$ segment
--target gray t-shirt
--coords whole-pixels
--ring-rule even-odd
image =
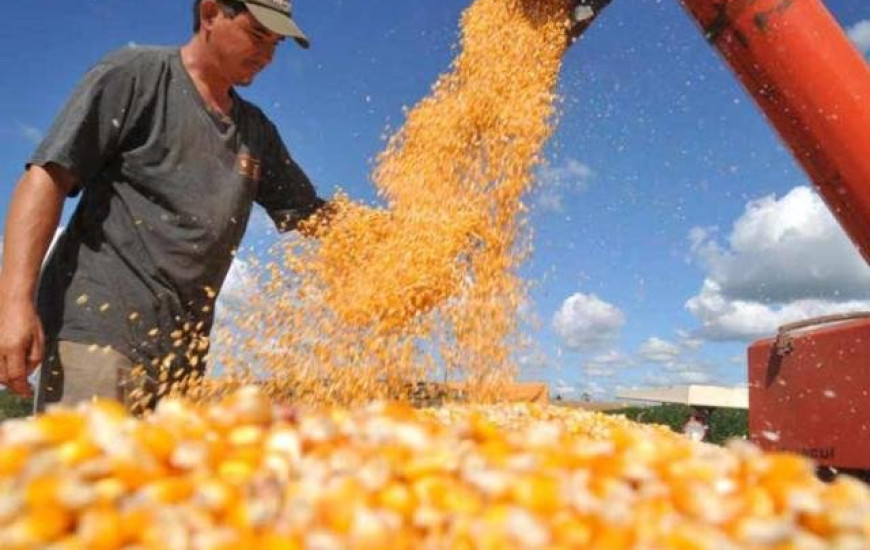
[[[131,47],[109,55],[88,72],[28,164],[58,163],[76,175],[83,191],[78,207],[44,268],[38,294],[38,308],[48,338],[110,346],[156,373],[153,368],[162,363],[171,368],[201,367],[206,350],[202,337],[210,332],[216,297],[244,233],[254,201],[264,207],[281,231],[289,230],[323,204],[306,175],[290,157],[275,127],[259,109],[233,92],[234,106],[230,118],[223,117],[208,109],[183,65],[178,49]]]

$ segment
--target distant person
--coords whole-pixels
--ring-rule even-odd
[[[203,373],[215,301],[245,230],[254,202],[264,207],[281,231],[291,230],[324,205],[306,175],[292,159],[273,124],[257,107],[242,98],[234,88],[248,86],[271,62],[276,48],[288,35],[305,49],[310,43],[293,19],[288,0],[195,0],[193,37],[181,48],[130,47],[110,54],[88,72],[31,158],[15,190],[7,216],[0,287],[0,382],[21,396],[33,396],[27,377],[41,364],[36,404],[39,410],[52,401],[71,405],[98,396],[117,398],[131,407],[137,395],[163,393],[163,382]],[[82,192],[80,203],[40,274],[40,267],[58,226],[64,199]]]
[[[710,427],[710,411],[705,408],[693,407],[689,418],[682,428],[682,433],[692,440],[699,441],[707,441]]]

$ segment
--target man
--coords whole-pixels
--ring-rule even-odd
[[[122,399],[130,407],[142,402],[143,392],[164,394],[169,383],[202,373],[216,297],[242,237],[254,202],[263,206],[281,230],[291,230],[323,206],[309,180],[290,157],[273,125],[260,110],[237,95],[235,86],[248,86],[271,61],[276,48],[287,35],[307,49],[308,40],[293,20],[288,0],[195,0],[193,37],[180,49],[131,47],[109,55],[89,71],[28,163],[11,200],[5,231],[5,251],[0,279],[0,382],[24,397],[33,395],[27,376],[41,363],[37,409],[53,402],[72,404],[98,396]],[[64,198],[82,193],[77,209],[39,276],[40,267],[59,222]]]

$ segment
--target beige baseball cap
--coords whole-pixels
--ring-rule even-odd
[[[293,37],[299,45],[306,49],[310,47],[310,41],[295,22],[292,17],[292,6],[290,0],[243,0],[251,14],[265,27],[276,34]]]

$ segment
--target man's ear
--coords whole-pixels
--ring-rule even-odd
[[[207,31],[210,30],[214,23],[221,13],[220,9],[215,0],[202,0],[200,7],[200,28]]]

